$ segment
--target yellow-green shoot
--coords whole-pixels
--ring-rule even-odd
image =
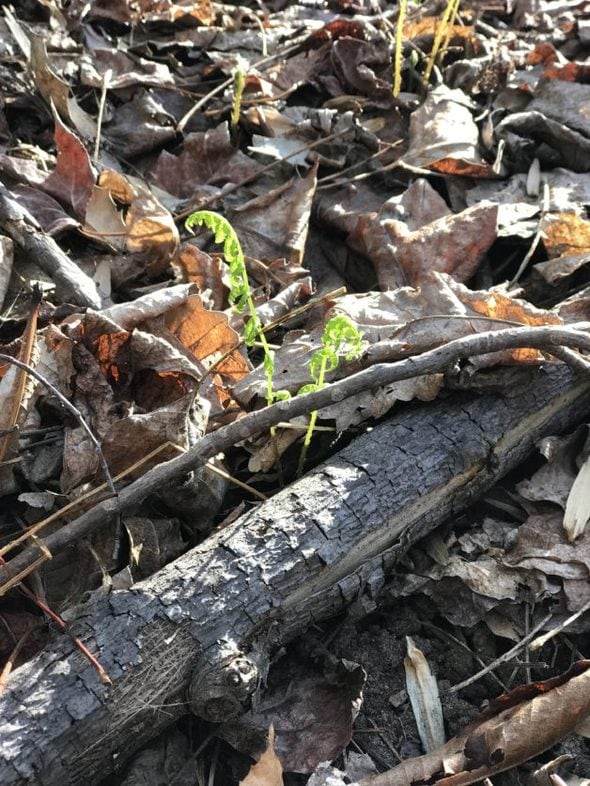
[[[236,233],[227,219],[213,211],[201,210],[190,215],[185,222],[187,229],[203,225],[213,232],[216,243],[223,244],[223,253],[229,268],[230,287],[229,302],[240,314],[247,308],[249,313],[249,318],[244,327],[243,341],[250,348],[258,339],[264,352],[263,366],[266,378],[266,400],[269,405],[278,399],[287,398],[289,394],[285,391],[273,392],[274,357],[266,339],[262,325],[258,316],[252,296],[243,251]]]
[[[313,354],[310,361],[310,375],[314,381],[302,387],[297,393],[302,394],[319,390],[325,386],[325,376],[337,368],[341,359],[351,360],[359,356],[362,351],[362,334],[354,323],[346,315],[338,315],[333,317],[326,323],[322,336],[322,347]],[[308,449],[311,441],[318,413],[315,409],[311,414],[299,459],[298,468],[298,476],[302,475]]]
[[[232,129],[237,128],[239,122],[242,98],[245,84],[245,73],[239,68],[234,72],[233,93],[233,102],[231,116],[231,125]]]

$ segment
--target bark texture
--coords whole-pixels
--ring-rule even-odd
[[[0,700],[0,784],[58,786],[96,784],[148,739],[191,707],[210,720],[239,711],[256,683],[255,673],[264,669],[265,656],[275,646],[302,632],[309,623],[334,614],[353,601],[372,603],[393,563],[416,541],[448,517],[461,511],[522,459],[541,436],[565,430],[586,419],[590,410],[590,381],[574,377],[565,367],[553,366],[539,371],[527,391],[510,399],[497,394],[474,397],[453,394],[451,399],[417,407],[376,427],[308,475],[142,583],[86,604],[72,627],[98,656],[114,684],[105,688],[68,640],[60,639],[13,675],[6,694]]]

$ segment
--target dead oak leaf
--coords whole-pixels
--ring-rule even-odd
[[[291,264],[300,265],[302,260],[308,231],[312,203],[317,183],[317,174],[318,166],[316,162],[305,177],[301,178],[294,177],[271,191],[246,203],[231,214],[231,223],[240,238],[245,252],[250,256],[263,261],[273,261],[279,258],[286,258]]]
[[[442,199],[425,180],[417,180],[400,196],[388,200],[378,212],[359,216],[355,229],[348,238],[348,242],[371,260],[376,270],[380,288],[384,291],[408,284],[416,287],[421,285],[434,273],[447,273],[459,282],[467,281],[477,269],[485,254],[496,238],[498,205],[485,203],[467,209],[458,214],[452,214]]]
[[[247,375],[251,369],[249,361],[239,352],[240,337],[228,324],[228,318],[224,313],[209,310],[205,308],[199,295],[192,295],[186,302],[171,309],[164,315],[164,323],[168,331],[197,358],[209,366],[219,361],[215,371],[233,385]],[[219,362],[226,355],[225,359]]]

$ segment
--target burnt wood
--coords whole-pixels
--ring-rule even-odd
[[[0,782],[3,786],[95,784],[120,766],[140,745],[191,708],[212,720],[240,711],[274,647],[303,632],[308,624],[334,615],[356,600],[372,603],[395,562],[417,540],[466,507],[530,453],[539,437],[568,430],[586,419],[590,411],[590,382],[557,365],[538,370],[527,390],[514,396],[457,394],[428,405],[417,405],[381,424],[298,481],[132,589],[94,599],[78,610],[73,629],[97,655],[113,681],[112,687],[100,685],[96,674],[68,640],[61,638],[13,674],[0,704]]]

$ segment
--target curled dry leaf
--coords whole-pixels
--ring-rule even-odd
[[[117,237],[123,235],[125,246],[129,252],[144,253],[151,264],[148,271],[151,275],[158,275],[177,251],[179,244],[179,234],[171,214],[142,183],[135,181],[111,170],[104,170],[99,177],[99,186],[106,190],[107,194],[97,192],[93,193],[92,211],[89,223],[93,223],[92,228],[106,233],[113,245],[121,247],[121,241],[117,242]],[[113,200],[127,206],[127,211],[124,221],[118,213]]]
[[[564,530],[567,534],[570,541],[574,540],[582,535],[590,518],[590,508],[588,492],[590,488],[590,456],[582,466],[573,484],[567,500],[563,523]]]
[[[240,782],[240,786],[283,786],[282,767],[280,760],[274,751],[274,743],[275,735],[272,723],[269,728],[268,741],[268,747],[262,755],[257,763],[252,766],[247,776]]]
[[[407,655],[404,661],[407,691],[411,703],[419,734],[424,750],[430,752],[443,745],[446,739],[442,710],[437,681],[423,652],[416,646],[411,637],[407,636],[406,640],[407,644]]]

